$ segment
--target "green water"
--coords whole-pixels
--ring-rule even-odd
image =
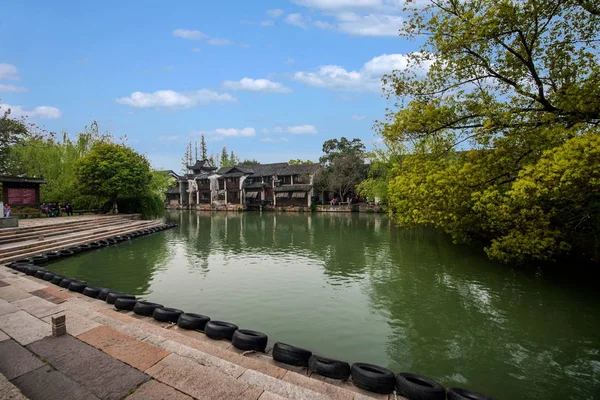
[[[168,215],[167,220],[178,223],[179,227],[111,247],[82,254],[50,265],[50,269],[86,280],[91,284],[122,290],[165,305],[235,323],[242,328],[267,332],[271,341],[283,341],[310,349],[315,353],[347,360],[373,363],[385,366],[396,372],[407,371],[428,375],[446,386],[461,386],[485,392],[500,399],[600,399],[600,310],[598,297],[593,291],[562,281],[524,272],[488,262],[480,253],[452,244],[442,236],[431,232],[398,230],[385,216],[358,214],[332,215],[310,214],[208,213],[176,212]]]

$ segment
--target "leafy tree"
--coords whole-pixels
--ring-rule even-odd
[[[260,164],[260,162],[254,159],[244,159],[244,160],[238,163],[237,165],[242,166],[248,166]]]
[[[229,157],[226,147],[223,147],[221,153],[220,162],[220,166],[222,167],[226,167],[230,166]]]
[[[331,191],[338,194],[343,199],[355,192],[356,187],[365,177],[365,167],[364,163],[365,147],[361,140],[356,138],[350,141],[343,136],[340,140],[336,139],[327,140],[323,145],[323,152],[326,154],[319,159],[324,166],[324,170],[317,175],[314,181],[318,189]]]
[[[324,155],[320,157],[320,161],[324,166],[329,166],[336,158],[352,154],[363,155],[365,151],[365,147],[361,140],[357,138],[355,138],[350,141],[343,136],[340,140],[336,139],[331,139],[324,142],[322,149]]]
[[[561,218],[549,211],[550,203],[541,202],[548,188],[542,183],[524,179],[532,171],[547,171],[556,163],[574,168],[564,170],[566,181],[573,174],[580,176],[582,181],[595,179],[593,169],[584,168],[584,162],[594,160],[570,150],[580,139],[597,135],[600,122],[600,70],[598,53],[600,18],[593,2],[563,0],[481,1],[445,0],[431,3],[423,9],[415,8],[404,35],[413,39],[426,34],[427,40],[419,52],[409,55],[408,67],[383,78],[389,96],[397,96],[399,111],[389,111],[387,121],[377,126],[387,143],[396,144],[399,149],[390,149],[393,157],[388,189],[390,208],[396,222],[402,226],[433,225],[448,233],[458,242],[469,242],[475,239],[489,243],[487,250],[489,257],[511,262],[552,259],[574,247],[574,236],[589,247],[582,251],[591,256],[594,252],[591,236],[594,226],[576,234],[576,224],[561,223]],[[589,199],[574,197],[576,204],[565,198],[567,191],[557,191],[555,201],[570,204],[570,221],[595,221]],[[519,209],[517,199],[520,185],[528,185],[528,207]],[[596,142],[585,140],[591,146]]]
[[[21,143],[25,138],[29,136],[29,131],[28,127],[24,121],[10,118],[10,110],[5,110],[0,118],[0,174],[4,174],[8,172],[10,159],[9,155],[11,148]]]
[[[312,164],[314,163],[310,160],[293,159],[288,161],[288,164],[292,165],[305,164]]]
[[[201,138],[201,156],[202,160],[208,159],[207,158],[207,148],[204,135],[202,133]]]
[[[152,177],[150,170],[150,164],[146,157],[136,152],[132,149],[124,145],[109,143],[99,143],[94,145],[88,153],[76,162],[75,173],[81,192],[87,193],[108,198],[113,205],[113,209],[117,210],[117,199],[122,196],[133,197],[141,197],[148,193],[149,187]]]

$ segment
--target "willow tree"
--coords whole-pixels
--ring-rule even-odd
[[[598,168],[581,168],[580,160],[596,160],[573,151],[581,139],[596,151],[599,143],[589,137],[599,134],[600,121],[599,8],[595,2],[566,0],[438,0],[422,8],[411,7],[411,18],[400,34],[412,39],[426,38],[420,51],[409,55],[408,67],[383,78],[388,95],[397,97],[397,107],[379,127],[386,142],[406,145],[411,152],[394,164],[388,187],[390,209],[397,223],[403,226],[432,225],[446,231],[458,242],[485,241],[490,257],[510,262],[553,258],[576,248],[591,258],[600,260],[600,244],[591,240],[577,241],[582,236],[590,237],[600,233],[597,208],[600,185]],[[568,166],[553,183],[564,187],[547,197],[548,185],[531,179],[532,170],[553,168],[551,164],[559,161]],[[579,190],[572,183],[575,175],[580,183],[586,181],[588,197],[574,196],[579,202],[575,208],[569,198]],[[517,191],[530,191],[527,196],[516,196]],[[514,198],[527,199],[526,203],[516,202]],[[408,7],[418,2],[408,0]]]

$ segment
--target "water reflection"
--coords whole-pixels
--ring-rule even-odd
[[[181,225],[176,229],[138,239],[123,247],[117,246],[97,252],[103,257],[76,257],[55,265],[67,274],[84,278],[96,284],[145,295],[150,300],[231,321],[242,327],[264,331],[273,339],[290,342],[329,356],[384,365],[396,371],[404,370],[429,375],[447,385],[464,385],[506,399],[592,399],[598,394],[600,378],[599,336],[600,314],[596,294],[487,262],[478,251],[453,245],[443,236],[427,230],[404,231],[395,228],[385,216],[359,214],[194,213],[190,212],[172,212],[166,218]]]

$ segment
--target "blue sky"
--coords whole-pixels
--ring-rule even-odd
[[[181,170],[180,161],[188,141],[199,141],[200,133],[206,136],[209,152],[218,153],[224,145],[242,158],[253,158],[263,162],[286,161],[293,158],[318,160],[324,140],[344,136],[361,138],[369,147],[377,138],[372,129],[374,120],[382,119],[390,102],[381,96],[381,75],[406,66],[405,54],[417,50],[417,44],[397,36],[403,20],[402,0],[340,0],[242,1],[223,0],[218,2],[198,1],[116,1],[8,2],[3,4],[0,20],[0,108],[11,107],[14,115],[26,115],[50,131],[76,133],[96,119],[102,129],[118,137],[126,135],[131,146],[148,156],[155,168]]]

